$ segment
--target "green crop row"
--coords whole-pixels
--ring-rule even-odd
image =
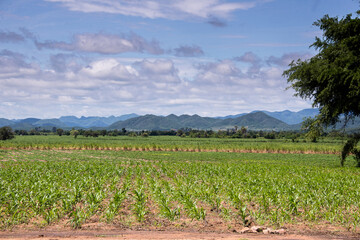
[[[359,170],[354,167],[355,163],[349,160],[346,167],[340,169],[337,155],[235,153],[213,152],[171,152],[87,151],[29,150],[0,150],[0,228],[8,229],[21,224],[43,226],[65,222],[68,226],[79,228],[90,222],[102,222],[125,225],[138,224],[142,225],[151,224],[157,225],[165,223],[177,226],[184,222],[204,222],[216,225],[219,219],[231,227],[236,224],[246,226],[252,223],[273,226],[280,226],[306,222],[315,224],[325,222],[357,231],[360,223],[360,181]]]
[[[287,152],[312,153],[316,152],[323,153],[336,153],[340,152],[344,141],[332,140],[325,139],[315,143],[303,141],[298,142],[294,142],[284,139],[271,140],[258,138],[256,139],[229,139],[207,138],[196,139],[192,138],[182,138],[174,136],[170,136],[134,137],[125,136],[89,138],[80,136],[76,139],[70,136],[57,136],[51,135],[49,136],[17,136],[14,140],[0,142],[0,148],[5,149],[71,149],[94,150],[124,150],[157,151],[161,150],[174,151],[226,151],[235,152],[239,151],[256,152]]]

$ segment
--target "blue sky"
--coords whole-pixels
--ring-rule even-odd
[[[342,17],[359,9],[359,1],[352,0],[162,0],[0,0],[0,7],[0,118],[22,118],[29,117],[50,118],[68,115],[83,116],[116,116],[129,113],[166,115],[171,114],[198,114],[202,116],[219,116],[249,112],[255,110],[281,111],[286,109],[296,111],[311,107],[311,102],[295,97],[292,89],[286,90],[288,85],[282,74],[292,60],[307,59],[316,54],[316,50],[308,48],[321,33],[312,23],[326,14]]]

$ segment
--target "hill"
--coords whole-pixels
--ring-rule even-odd
[[[117,117],[113,116],[107,117],[95,117],[97,116],[89,117],[85,117],[83,116],[80,118],[73,116],[63,116],[59,118],[60,121],[64,123],[67,127],[78,127],[82,128],[101,127],[107,127],[112,124],[118,121],[123,121],[131,118],[138,117],[138,115],[133,113],[132,114],[128,114],[119,116]]]
[[[290,125],[297,124],[301,123],[305,117],[313,117],[319,113],[318,109],[310,108],[312,109],[306,109],[296,112],[291,111],[287,110],[283,111],[277,111],[273,112],[267,111],[261,111],[257,110],[250,113],[260,112],[263,112],[270,116]],[[227,119],[232,118],[232,119],[240,117],[245,115],[248,113],[244,113],[235,115],[230,115],[223,117],[215,117],[218,119]]]
[[[234,126],[240,127],[244,126],[251,130],[264,130],[269,131],[292,130],[296,130],[300,129],[303,118],[313,116],[318,113],[318,109],[305,109],[298,112],[284,111],[278,112],[256,111],[246,114],[241,114],[215,118],[207,117],[202,117],[198,115],[183,115],[177,116],[173,114],[166,116],[158,116],[149,114],[143,116],[139,116],[135,114],[129,114],[116,117],[115,116],[105,117],[88,117],[64,116],[57,119],[46,119],[30,118],[15,120],[9,120],[4,118],[0,118],[0,127],[9,125],[15,130],[30,130],[36,127],[44,128],[50,130],[54,127],[69,130],[72,128],[95,129],[107,129],[111,130],[124,128],[128,130],[166,130],[186,128],[198,129],[215,130],[234,128]],[[347,127],[347,130],[360,129],[360,118],[356,118],[353,124],[350,122]],[[336,124],[336,129],[342,128],[342,123]]]
[[[109,129],[120,129],[124,128],[130,130],[167,130],[184,128],[203,129],[213,129],[215,130],[232,128],[235,126],[244,126],[252,130],[289,130],[293,128],[291,126],[262,112],[255,112],[257,113],[252,113],[233,119],[218,119],[205,117],[201,117],[197,115],[185,115],[177,116],[172,114],[165,117],[161,116],[149,115],[142,116],[126,120],[127,121],[119,121],[109,126]]]
[[[177,120],[177,117],[174,115],[170,115],[166,117],[159,116],[153,115],[144,115],[146,116],[142,116],[130,119],[124,121],[120,121],[116,122],[108,127],[108,129],[120,129],[125,128],[129,130],[163,130],[178,129],[182,127]]]
[[[0,118],[0,127],[9,126],[13,124],[14,124],[14,122],[10,120],[4,118]]]
[[[66,127],[66,125],[58,119],[44,119],[37,121],[32,124],[34,126],[48,129],[51,128],[55,127],[58,128],[62,128]]]
[[[219,123],[216,127],[223,128],[230,128],[236,126],[240,127],[242,126],[246,127],[251,130],[289,130],[294,129],[289,125],[275,118],[270,116],[263,112],[254,112],[232,119],[226,119]]]
[[[301,123],[304,119],[305,118],[309,117],[313,117],[317,115],[319,113],[318,109],[305,109],[297,112],[293,112],[288,110],[278,112],[274,112],[262,111],[265,113],[270,116],[282,121],[288,124],[297,124]]]

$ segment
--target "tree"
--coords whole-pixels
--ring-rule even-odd
[[[310,118],[305,118],[303,122],[302,123],[302,130],[303,130],[307,132],[305,136],[308,138],[310,138],[312,142],[317,142],[317,137],[323,134],[323,129],[322,124],[318,119],[309,117]]]
[[[343,166],[347,156],[350,154],[353,154],[355,159],[357,163],[357,167],[360,167],[360,150],[356,148],[357,145],[360,140],[360,134],[355,134],[354,136],[347,141],[343,148],[343,150],[341,154],[341,165]]]
[[[74,136],[75,140],[79,134],[79,131],[74,129],[73,128],[70,132],[71,135]]]
[[[6,126],[1,128],[0,129],[0,140],[6,140],[14,138],[14,132],[13,132],[11,127]]]
[[[313,24],[319,27],[323,32],[322,40],[317,37],[311,46],[320,52],[309,60],[303,61],[299,59],[289,65],[290,68],[283,73],[292,87],[296,90],[296,95],[313,101],[313,107],[318,107],[320,112],[314,121],[317,126],[321,125],[327,127],[336,124],[343,116],[345,119],[345,125],[350,120],[360,115],[360,20],[358,17],[352,18],[351,13],[343,18],[325,16]],[[354,147],[356,149],[356,145],[348,144]],[[359,16],[360,11],[356,12]]]
[[[59,128],[57,129],[56,130],[56,131],[58,135],[58,136],[62,136],[64,132],[64,130],[60,128]]]

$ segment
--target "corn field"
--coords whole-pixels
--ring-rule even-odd
[[[11,229],[17,226],[29,226],[44,227],[49,225],[58,224],[74,228],[80,228],[89,223],[100,222],[128,227],[137,226],[172,226],[176,228],[185,228],[190,224],[225,224],[229,229],[235,226],[246,226],[252,223],[276,227],[291,224],[311,223],[318,224],[326,222],[332,225],[344,227],[356,232],[360,223],[360,179],[359,170],[354,167],[355,163],[349,160],[344,168],[339,167],[338,155],[312,154],[275,154],[253,153],[210,152],[123,151],[65,150],[0,150],[0,229]]]

